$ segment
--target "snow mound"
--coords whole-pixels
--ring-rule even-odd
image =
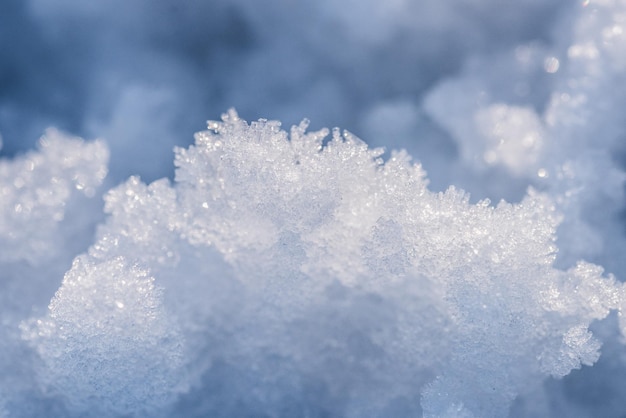
[[[195,145],[175,151],[176,178],[173,184],[164,178],[146,186],[137,176],[107,193],[105,210],[109,215],[88,252],[78,257],[50,304],[47,315],[23,325],[24,335],[41,358],[40,383],[64,397],[74,414],[92,410],[105,414],[155,414],[169,404],[173,411],[188,411],[215,416],[322,414],[349,416],[403,415],[504,417],[516,396],[531,391],[549,376],[563,377],[572,370],[598,361],[600,342],[589,332],[589,324],[623,305],[623,287],[599,267],[582,261],[565,271],[556,267],[555,231],[562,217],[550,197],[531,188],[519,204],[480,202],[471,205],[467,195],[453,187],[442,193],[429,192],[424,170],[404,152],[394,152],[388,160],[346,130],[307,132],[307,120],[285,133],[276,121],[259,120],[248,125],[233,109],[196,136]]]

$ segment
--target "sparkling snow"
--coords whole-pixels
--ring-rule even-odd
[[[626,0],[472,2],[463,0],[391,1],[322,1],[305,5],[276,1],[157,2],[8,0],[0,8],[0,238],[0,417],[123,417],[295,417],[623,417],[626,413],[626,320],[625,202]],[[234,105],[219,120],[200,123]]]

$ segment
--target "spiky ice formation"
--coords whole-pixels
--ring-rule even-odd
[[[292,128],[290,138],[277,122],[261,120],[248,125],[232,110],[219,122],[209,122],[209,131],[197,134],[195,146],[176,150],[176,179],[173,185],[164,179],[148,185],[133,177],[106,196],[107,219],[89,253],[79,257],[54,298],[47,316],[34,322],[26,336],[42,358],[41,381],[53,391],[70,399],[74,413],[89,409],[88,393],[100,412],[142,414],[173,402],[181,388],[191,384],[190,392],[172,404],[168,414],[224,416],[318,414],[365,416],[423,415],[428,416],[505,416],[512,399],[540,384],[548,376],[563,377],[573,369],[597,361],[600,343],[587,331],[592,320],[604,318],[622,303],[622,287],[598,267],[582,262],[566,271],[555,268],[555,231],[560,218],[551,199],[531,189],[520,204],[480,202],[473,206],[463,192],[451,188],[444,193],[429,192],[423,170],[401,151],[383,163],[381,150],[372,150],[352,134],[335,130],[326,144],[327,130],[306,133],[307,122]],[[142,388],[128,373],[137,360],[146,380],[154,383]],[[126,292],[140,284],[148,293]],[[79,377],[64,370],[83,371]]]

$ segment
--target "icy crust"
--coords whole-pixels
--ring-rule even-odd
[[[68,137],[53,129],[47,131],[40,141],[38,151],[33,151],[12,160],[0,160],[0,263],[4,263],[25,260],[32,264],[40,264],[55,257],[65,246],[59,239],[61,235],[59,227],[72,203],[80,193],[92,197],[107,173],[108,151],[103,141],[86,142],[81,139]]]
[[[589,324],[623,305],[623,287],[596,265],[581,262],[566,271],[555,268],[555,230],[560,220],[553,201],[531,189],[519,204],[480,202],[473,206],[463,192],[452,188],[441,194],[428,191],[424,171],[403,152],[394,153],[388,161],[348,132],[306,132],[307,121],[285,133],[278,122],[262,120],[248,124],[231,111],[219,122],[210,122],[208,131],[197,134],[194,147],[176,150],[176,183],[163,179],[148,185],[134,177],[107,194],[105,211],[110,215],[88,253],[77,258],[51,303],[47,315],[24,326],[24,335],[41,357],[40,383],[67,399],[70,410],[79,415],[93,408],[101,414],[154,414],[190,386],[168,413],[187,411],[214,416],[329,414],[335,416],[505,416],[516,395],[530,391],[549,376],[561,377],[598,359],[600,343],[588,331]]]

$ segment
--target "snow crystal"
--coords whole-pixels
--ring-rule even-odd
[[[33,381],[33,356],[23,345],[17,325],[38,309],[43,309],[56,289],[73,256],[87,247],[95,223],[101,219],[97,203],[84,197],[94,195],[106,175],[107,169],[108,150],[102,141],[86,142],[80,139],[68,137],[55,130],[49,130],[40,142],[40,149],[9,160],[0,160],[0,301],[2,316],[0,327],[0,368],[3,372],[0,378],[0,416],[28,415],[35,416],[46,410],[55,411],[55,406],[39,404],[34,399],[42,399]]]
[[[437,194],[428,190],[424,171],[404,152],[394,152],[386,162],[381,159],[382,149],[371,149],[348,131],[327,131],[307,132],[308,120],[292,128],[289,136],[276,121],[245,122],[232,110],[219,122],[209,122],[209,130],[196,135],[195,146],[176,149],[176,181],[160,180],[148,185],[133,177],[107,194],[105,209],[109,216],[88,253],[78,257],[52,300],[47,316],[24,324],[24,336],[42,359],[37,379],[51,392],[64,395],[69,411],[111,414],[143,414],[170,405],[188,385],[192,391],[180,398],[179,408],[190,408],[194,399],[207,398],[200,410],[216,415],[283,414],[287,407],[350,416],[383,416],[401,401],[407,413],[428,416],[503,416],[516,396],[528,392],[549,376],[561,377],[598,359],[600,343],[588,330],[590,324],[622,306],[621,286],[596,266],[584,262],[566,272],[555,267],[555,233],[560,217],[551,198],[533,190],[518,204],[481,202],[471,205],[466,194],[453,188]]]
[[[626,39],[619,33],[626,7],[622,1],[594,1],[592,13],[583,8],[575,9],[569,16],[571,28],[557,33],[556,51],[534,43],[518,47],[515,51],[472,61],[460,77],[446,81],[428,95],[425,106],[429,114],[450,132],[461,148],[461,158],[477,170],[484,170],[491,165],[503,167],[515,177],[525,177],[529,183],[548,192],[566,215],[559,232],[562,265],[569,266],[581,258],[597,262],[615,271],[623,270],[621,253],[626,249],[623,237],[615,232],[614,222],[624,204],[623,182],[626,176],[615,157],[623,148],[619,141],[624,132],[619,118],[613,118],[608,109],[622,107],[625,96],[621,90],[624,62],[621,52],[626,46]],[[515,90],[517,85],[537,78],[549,93],[547,97],[527,96]],[[554,60],[561,56],[558,70],[547,71],[542,63]],[[505,183],[511,179],[501,175],[500,180]],[[598,209],[609,216],[597,216]]]
[[[90,196],[95,195],[95,188],[100,185],[107,173],[108,151],[102,142],[85,143],[79,139],[66,138],[56,130],[51,130],[40,140],[40,152],[32,152],[10,161],[5,160],[0,162],[0,192],[1,196],[0,215],[0,262],[12,262],[18,260],[25,260],[31,263],[37,263],[55,256],[63,246],[55,235],[78,193]]]
[[[59,394],[68,400],[70,413],[93,416],[122,415],[139,411],[154,413],[157,408],[168,403],[175,392],[180,370],[182,340],[168,322],[162,306],[160,289],[156,288],[148,272],[134,265],[129,265],[122,256],[100,263],[95,263],[84,257],[80,257],[75,260],[50,304],[48,316],[23,326],[24,336],[35,348],[43,363],[39,372],[39,380],[54,394]]]
[[[4,146],[0,175],[0,417],[61,416],[230,416],[623,417],[626,413],[625,294],[624,171],[625,43],[626,4],[624,0],[469,2],[463,0],[321,1],[309,4],[243,0],[134,2],[6,0],[0,4],[0,127]],[[279,122],[262,119],[248,124],[232,109],[191,140],[202,119],[233,104],[250,120],[266,114],[290,124],[307,114],[316,124],[347,126],[370,144],[341,129],[309,129],[308,119],[286,131]],[[88,142],[49,129],[33,151],[34,141],[47,125],[107,139]]]

